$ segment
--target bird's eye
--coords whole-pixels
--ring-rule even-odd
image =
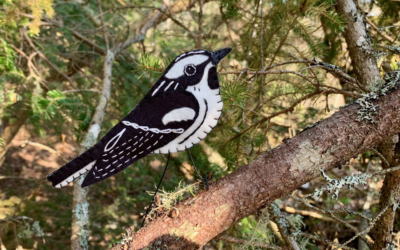
[[[184,69],[184,73],[188,76],[191,76],[195,74],[196,72],[196,67],[192,64],[188,64],[190,65],[186,65]]]

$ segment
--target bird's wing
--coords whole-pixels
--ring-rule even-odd
[[[119,172],[141,158],[172,141],[191,126],[197,117],[199,112],[199,104],[192,94],[183,90],[177,91],[168,91],[156,96],[150,98],[146,97],[139,103],[137,107],[112,129],[94,146],[101,154],[96,161],[83,182],[82,187],[88,186],[104,179]]]
[[[47,178],[56,187],[61,187],[66,185],[85,173],[89,171],[81,187],[88,186],[104,179],[119,172],[141,158],[172,141],[191,126],[197,117],[199,112],[199,104],[192,94],[184,90],[176,90],[174,91],[167,91],[154,96],[147,95],[131,112],[107,133],[101,140],[88,150],[49,175]]]

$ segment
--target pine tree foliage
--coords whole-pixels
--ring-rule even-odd
[[[149,30],[143,43],[134,44],[118,55],[113,65],[112,88],[100,137],[136,106],[173,59],[182,52],[197,48],[213,50],[229,46],[235,50],[218,66],[224,110],[218,125],[203,143],[212,149],[213,158],[203,145],[196,145],[191,151],[202,174],[212,169],[216,180],[258,157],[262,153],[280,144],[283,139],[292,137],[337,109],[331,102],[340,97],[355,98],[363,94],[358,91],[344,92],[337,79],[317,62],[324,62],[336,65],[349,75],[354,73],[343,45],[344,20],[335,9],[335,1],[262,0],[182,1],[185,7],[179,10],[179,1],[170,1],[170,6],[164,8],[165,1],[101,1],[106,34],[110,49],[139,34],[141,28],[155,12],[161,10],[162,19]],[[16,113],[14,107],[21,102],[29,117],[24,127],[34,138],[51,147],[62,145],[62,154],[70,147],[76,146],[83,140],[101,94],[104,54],[106,47],[97,1],[56,1],[6,0],[1,2],[0,23],[0,117],[8,122],[0,123],[0,133]],[[90,191],[91,247],[101,249],[120,241],[119,236],[123,227],[140,224],[140,215],[152,197],[145,192],[154,190],[154,183],[158,182],[165,160],[165,156],[153,155],[139,161],[122,173],[100,183]],[[30,217],[39,222],[46,244],[33,233],[20,234],[29,226],[17,227],[20,244],[32,248],[35,243],[38,249],[56,249],[70,240],[71,192],[55,190],[47,184],[21,179],[6,179],[0,187],[7,197],[20,196],[22,201],[16,214]],[[257,249],[252,242],[260,242],[275,246],[284,246],[270,226],[271,217],[267,210],[260,210],[258,214],[245,218],[227,231],[229,235],[246,240],[249,244],[237,245],[222,241],[212,241],[211,245],[220,249]],[[190,193],[178,193],[197,183],[195,174],[190,167],[190,160],[184,152],[172,156],[170,168],[163,183],[164,206],[166,210],[183,197],[196,195],[197,185]],[[328,229],[332,222],[323,217],[289,215],[283,210],[288,206],[298,206],[301,211],[309,209],[286,198],[278,205],[291,229],[305,233],[322,232],[321,237],[342,242],[349,238],[352,231],[345,228],[336,235]],[[381,15],[370,17],[387,34],[397,39],[400,27],[394,25],[398,20],[398,6],[395,1],[380,0],[371,2],[359,1],[366,12],[377,6],[382,10]],[[339,200],[343,206],[356,207],[358,212],[363,210],[354,202],[364,200],[366,191],[375,200],[378,196],[377,190],[367,188],[364,192],[341,190]],[[365,153],[349,165],[344,166],[344,172],[379,168],[377,155]],[[14,176],[21,173],[20,165],[29,164],[6,161],[0,175]],[[314,201],[319,207],[336,208],[338,203],[328,195],[323,194]],[[295,237],[300,249],[315,249],[317,244],[299,234]],[[16,247],[11,227],[0,235],[7,246]],[[397,69],[398,55],[386,50],[382,60],[388,60],[393,69]],[[384,45],[397,46],[370,30],[375,46]],[[323,179],[313,182],[313,189],[325,184]],[[22,187],[21,191],[10,188],[7,183]],[[353,220],[358,218],[355,214],[348,214],[346,219]],[[39,168],[44,161],[37,161],[33,165]],[[43,176],[52,171],[44,167]],[[23,34],[28,33],[31,44]],[[223,158],[223,164],[214,158]],[[371,183],[378,186],[378,179]],[[56,164],[63,164],[59,158]],[[342,173],[337,171],[326,175]],[[313,193],[312,189],[303,192]]]

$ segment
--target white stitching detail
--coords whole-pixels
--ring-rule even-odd
[[[154,146],[159,142],[157,141],[152,145]]]
[[[105,152],[109,151],[114,148],[120,139],[121,137],[124,133],[126,129],[124,129],[116,135],[111,139],[109,140],[104,149],[104,153]],[[111,142],[113,142],[113,145],[108,148],[108,147]]]
[[[117,160],[112,163],[113,164],[114,164],[119,161]]]
[[[152,93],[152,96],[154,96],[160,88],[164,85],[165,81],[165,80],[162,82],[161,83],[157,89]]]
[[[111,164],[105,168],[105,169],[109,169],[107,168],[111,167]]]
[[[124,162],[126,163],[130,160],[128,159],[128,160]]]
[[[159,134],[160,133],[165,134],[172,133],[176,133],[180,134],[184,132],[184,130],[183,128],[175,129],[167,129],[161,130],[157,128],[150,128],[147,126],[139,126],[138,124],[129,122],[130,121],[122,121],[123,124],[127,126],[130,126],[136,129],[138,129],[138,128],[144,131],[151,131],[151,132]],[[136,139],[136,136],[135,137]]]
[[[166,91],[167,91],[167,90],[174,82],[175,81],[171,81],[171,83],[163,90]]]

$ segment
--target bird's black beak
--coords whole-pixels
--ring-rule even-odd
[[[221,60],[228,54],[232,51],[232,48],[228,47],[229,48],[225,48],[214,52],[213,51],[211,57],[214,64],[217,65],[220,61]]]

